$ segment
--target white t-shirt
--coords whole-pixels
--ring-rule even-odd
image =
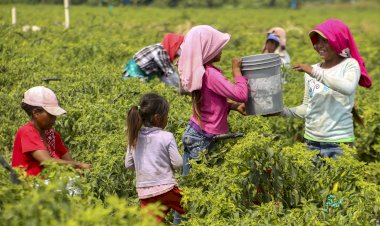
[[[358,62],[352,58],[347,58],[337,65],[331,68],[327,69],[320,68],[320,64],[313,65],[316,72],[313,77],[305,73],[305,90],[303,103],[299,106],[291,108],[285,108],[282,115],[286,117],[291,117],[293,116],[305,118],[305,138],[316,141],[323,142],[354,142],[353,120],[351,111],[354,105],[354,99],[356,90],[360,76],[360,68]]]

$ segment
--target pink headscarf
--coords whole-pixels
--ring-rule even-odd
[[[168,52],[169,58],[171,63],[173,63],[173,61],[179,48],[182,43],[184,39],[184,37],[185,36],[174,33],[167,33],[164,37],[162,43],[161,43],[166,51]]]
[[[314,45],[318,42],[317,35],[318,34],[327,39],[330,45],[335,52],[344,57],[351,57],[357,60],[360,66],[361,75],[359,85],[367,88],[371,87],[372,83],[371,79],[368,74],[366,70],[364,61],[361,57],[357,48],[353,37],[348,27],[341,21],[337,19],[329,19],[314,28],[309,34],[313,45]]]
[[[191,28],[190,30],[186,35],[184,41],[181,46],[181,54],[179,58],[178,64],[178,68],[181,80],[181,84],[184,90],[188,92],[201,89],[202,85],[202,79],[205,72],[204,64],[208,63],[211,60],[220,52],[230,39],[230,35],[226,33],[222,33],[214,28],[210,26],[206,25],[201,25]]]

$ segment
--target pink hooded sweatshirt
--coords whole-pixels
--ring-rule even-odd
[[[193,114],[191,118],[192,124],[196,124],[200,130],[208,134],[214,135],[227,133],[229,129],[227,119],[230,105],[227,99],[233,100],[237,102],[246,102],[248,98],[248,90],[247,79],[240,75],[234,75],[235,83],[231,83],[223,74],[222,71],[210,64],[208,64],[222,49],[226,45],[230,38],[229,34],[224,34],[209,26],[203,25],[193,27],[186,36],[183,44],[181,48],[182,52],[179,61],[179,70],[183,88],[188,91],[200,90],[202,98],[200,103],[201,125]]]
[[[227,44],[230,39],[230,35],[226,33],[222,33],[214,28],[210,26],[206,25],[198,25],[200,26],[195,26],[187,33],[183,42],[181,46],[181,55],[178,62],[178,68],[181,80],[181,84],[184,90],[189,92],[201,89],[202,85],[202,79],[205,72],[205,68],[204,65],[214,58],[223,48]]]
[[[359,85],[368,88],[370,88],[372,84],[371,78],[370,78],[366,69],[364,61],[361,57],[356,45],[353,37],[348,27],[341,21],[337,19],[329,19],[314,28],[309,34],[313,45],[317,44],[317,34],[319,34],[328,40],[330,45],[334,51],[343,57],[351,57],[357,60],[360,66],[361,76],[359,81]]]

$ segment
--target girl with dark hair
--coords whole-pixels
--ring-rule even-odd
[[[183,215],[185,211],[180,203],[182,196],[174,175],[174,169],[179,169],[182,165],[182,158],[178,150],[175,139],[172,133],[162,130],[166,127],[168,119],[169,105],[165,98],[153,93],[143,95],[138,106],[132,106],[128,112],[127,119],[127,127],[128,147],[125,162],[126,169],[132,169],[136,171],[136,187],[142,208],[151,203],[159,202],[168,208],[164,212],[165,216],[171,208]],[[162,222],[164,217],[156,216],[158,222]]]
[[[191,166],[187,163],[191,159],[197,159],[201,151],[210,150],[213,145],[213,136],[227,133],[229,129],[227,119],[230,110],[235,110],[245,115],[245,107],[244,103],[248,98],[248,90],[247,79],[242,76],[240,69],[241,59],[236,58],[232,60],[232,67],[235,79],[235,83],[231,83],[223,74],[221,70],[215,67],[213,63],[220,61],[223,47],[227,44],[230,39],[230,35],[226,33],[222,33],[211,26],[201,25],[192,28],[187,34],[181,47],[182,51],[178,64],[182,87],[186,91],[192,93],[192,104],[193,114],[187,127],[182,137],[184,148],[184,154],[183,175],[188,175]],[[230,103],[226,100],[229,99],[243,104]]]

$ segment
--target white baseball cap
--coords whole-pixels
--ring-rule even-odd
[[[59,106],[57,98],[54,92],[50,89],[43,86],[37,86],[31,88],[24,93],[24,99],[21,101],[32,106],[36,106],[41,107],[50,114],[56,116],[57,116],[61,115],[67,112]]]

